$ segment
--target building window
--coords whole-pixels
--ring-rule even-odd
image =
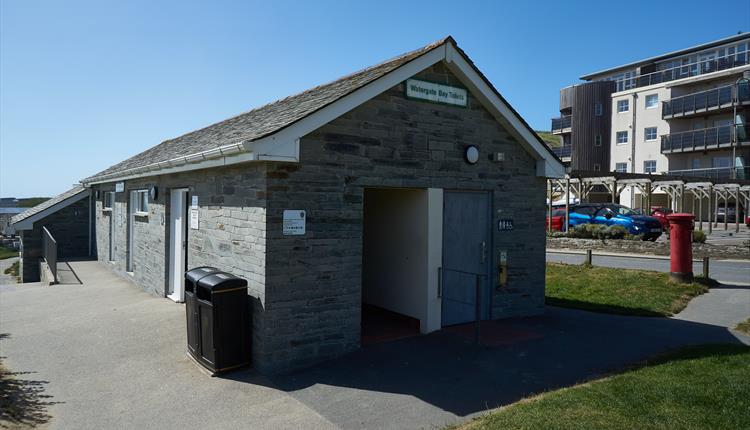
[[[655,173],[656,171],[656,160],[645,160],[644,163],[644,173]]]
[[[627,144],[628,142],[628,132],[626,131],[618,131],[616,134],[616,143],[619,145]]]
[[[700,159],[692,159],[692,169],[699,169],[701,168],[701,164]]]
[[[103,209],[106,210],[112,210],[114,204],[115,198],[115,192],[105,192],[104,195]]]
[[[131,196],[134,207],[134,212],[137,214],[148,214],[148,194],[147,190],[138,190],[132,192]]]
[[[602,144],[602,139],[601,135],[597,134],[595,137],[594,142],[594,146],[601,146]]]
[[[648,127],[644,129],[644,137],[645,141],[653,141],[657,139],[657,127]]]
[[[615,171],[619,173],[626,173],[627,171],[627,162],[624,162],[620,163],[616,163],[615,167]]]
[[[601,169],[601,165],[597,163],[595,163],[594,166],[594,171],[600,171]]]
[[[629,110],[629,101],[630,100],[627,99],[623,100],[618,100],[617,103],[617,112],[620,113],[628,112]]]
[[[594,115],[597,116],[602,116],[603,114],[603,109],[602,104],[597,102],[594,106]]]
[[[654,94],[650,95],[645,96],[645,108],[648,109],[657,108],[658,106],[658,94]]]

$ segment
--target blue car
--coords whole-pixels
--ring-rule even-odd
[[[600,204],[591,203],[587,204],[579,204],[570,207],[569,222],[570,227],[585,224],[600,224],[609,226],[618,225],[627,229],[630,234],[637,235],[643,235],[644,240],[655,240],[662,235],[662,227],[660,221],[654,217],[643,215],[631,209],[621,205],[612,203]]]

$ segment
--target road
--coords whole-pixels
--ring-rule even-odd
[[[664,272],[669,272],[669,260],[662,258],[651,258],[645,257],[598,255],[594,252],[592,260],[592,265],[617,268],[650,270]],[[750,261],[730,260],[711,260],[709,276],[724,284],[750,284]],[[571,264],[582,264],[585,258],[585,254],[579,254],[547,251],[547,261]],[[694,261],[693,268],[695,274],[701,274],[703,269],[701,261]]]

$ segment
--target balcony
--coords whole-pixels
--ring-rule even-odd
[[[722,57],[694,62],[663,70],[640,75],[622,80],[618,80],[617,91],[625,90],[657,84],[719,71],[750,64],[750,50],[745,50]]]
[[[552,152],[558,156],[563,162],[570,161],[571,156],[572,152],[572,145],[568,144],[569,145],[564,145],[559,147],[553,148],[552,147]]]
[[[571,124],[572,116],[568,115],[556,118],[552,118],[552,122],[551,129],[552,134],[556,134],[571,133]]]
[[[750,178],[750,167],[722,167],[718,168],[693,169],[681,170],[674,170],[663,173],[669,175],[694,178],[705,178],[708,180],[718,180],[739,179],[741,180]]]
[[[733,105],[733,99],[732,95],[733,89],[732,85],[691,94],[671,99],[662,103],[662,118],[665,119],[677,118],[699,114],[704,114],[711,111],[718,111],[724,108],[731,108]]]
[[[712,149],[717,149],[731,147],[734,140],[733,125],[723,126],[663,135],[661,139],[661,152],[666,153],[685,152],[702,151]],[[744,142],[747,138],[750,127],[746,125],[737,127],[738,142]]]

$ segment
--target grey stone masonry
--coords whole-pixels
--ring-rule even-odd
[[[436,104],[405,98],[405,86],[401,83],[303,138],[300,145],[300,163],[270,163],[267,176],[266,334],[268,341],[262,367],[268,371],[305,366],[358,348],[360,339],[363,215],[363,195],[365,187],[442,188],[448,190],[485,190],[493,193],[493,227],[501,217],[515,219],[514,231],[493,231],[493,269],[501,250],[508,251],[509,285],[493,293],[492,318],[538,314],[544,310],[544,197],[545,180],[535,176],[535,161],[475,98],[470,96],[468,108]],[[282,236],[283,209],[307,209],[307,233],[303,236]],[[416,77],[429,81],[463,86],[440,62]],[[476,145],[482,154],[476,166],[464,162],[465,147]],[[503,151],[505,162],[490,162],[489,154]]]
[[[58,260],[74,258],[80,258],[89,256],[89,234],[90,230],[89,211],[89,198],[87,197],[34,222],[32,230],[19,231],[21,237],[22,245],[22,254],[21,273],[23,282],[36,282],[40,281],[39,263],[43,256],[42,227],[46,227],[57,242],[57,254]]]
[[[485,190],[493,195],[493,226],[503,217],[515,220],[513,231],[493,231],[491,257],[495,268],[500,251],[507,251],[509,272],[508,287],[493,290],[492,318],[537,314],[543,311],[545,260],[544,204],[545,179],[536,176],[536,161],[472,95],[467,108],[407,99],[403,82],[300,139],[300,163],[258,162],[125,181],[125,192],[117,193],[113,211],[103,210],[104,193],[100,193],[95,206],[97,253],[100,261],[109,261],[110,222],[115,222],[113,269],[155,295],[165,295],[168,277],[170,190],[183,187],[198,198],[199,230],[188,229],[187,267],[211,265],[248,279],[253,313],[253,366],[265,374],[303,367],[359,348],[362,288],[363,195],[366,187],[437,188],[448,190]],[[158,188],[158,199],[149,202],[148,215],[127,219],[128,191],[153,186]],[[285,208],[307,210],[306,235],[282,236],[282,213]],[[422,79],[451,85],[462,86],[441,62],[416,76]],[[478,147],[482,156],[474,166],[464,161],[464,150],[470,144]],[[133,240],[133,272],[126,273],[128,240]],[[489,155],[500,151],[506,155],[503,162],[491,161]],[[114,190],[115,183],[92,186],[101,191]],[[128,222],[134,223],[134,236],[128,239]]]

